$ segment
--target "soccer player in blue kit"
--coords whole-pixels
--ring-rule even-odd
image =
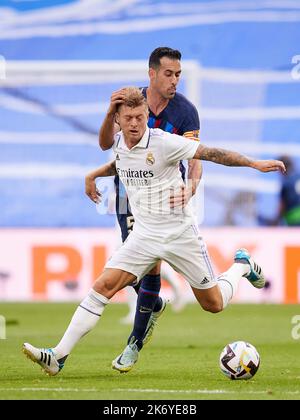
[[[199,140],[200,123],[197,110],[193,104],[181,94],[176,92],[181,73],[181,52],[167,47],[159,47],[152,52],[149,59],[149,87],[142,88],[142,92],[147,101],[149,111],[148,128],[159,128],[170,133],[184,136],[193,140]],[[121,357],[120,364],[113,363],[113,368],[126,372],[130,370],[134,364],[137,352],[141,350],[142,346],[148,342],[158,319],[165,309],[166,303],[159,295],[161,284],[161,263],[160,263],[146,275],[135,289],[138,294],[136,312],[133,330],[128,339],[128,344]],[[126,240],[132,229],[134,221],[123,184],[119,181],[119,177],[115,177],[116,195],[116,208],[118,221],[121,229],[122,241]],[[123,102],[124,89],[112,93],[110,105],[99,134],[99,145],[104,150],[111,148],[112,144],[106,140],[112,138],[111,133],[120,130],[115,125],[115,115],[116,107]],[[192,159],[188,164],[188,184],[181,194],[174,197],[173,206],[180,205],[184,206],[195,192],[201,177],[202,171],[201,162]],[[97,170],[88,175],[88,194],[94,201],[98,200],[95,184]],[[181,161],[180,166],[183,179],[186,177],[184,165]],[[151,156],[149,156],[149,166],[151,166]]]

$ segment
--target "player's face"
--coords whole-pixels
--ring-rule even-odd
[[[175,96],[177,85],[179,81],[181,73],[181,64],[179,60],[173,60],[166,57],[162,57],[160,61],[161,65],[158,69],[150,69],[149,74],[151,84],[154,89],[165,99],[171,99]]]
[[[145,131],[147,126],[148,116],[148,110],[146,106],[142,105],[135,108],[127,107],[129,106],[122,105],[119,110],[117,117],[117,122],[118,122],[126,140],[132,143],[138,143],[141,139]]]

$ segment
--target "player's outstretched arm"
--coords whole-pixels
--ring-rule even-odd
[[[119,126],[115,121],[115,115],[119,104],[123,103],[124,97],[124,89],[119,90],[112,93],[111,98],[110,105],[99,131],[99,145],[102,150],[107,150],[111,148],[114,142],[114,134],[120,130]]]
[[[283,162],[276,160],[254,160],[236,152],[218,148],[211,148],[204,145],[199,145],[195,155],[193,159],[198,159],[205,160],[224,165],[229,166],[250,167],[259,171],[264,172],[280,171],[284,173],[286,170]]]
[[[95,183],[96,178],[104,177],[113,176],[117,174],[116,170],[115,161],[113,161],[106,164],[87,174],[85,178],[85,190],[86,194],[93,202],[98,203],[101,197],[101,193],[97,190],[96,185],[96,181]]]

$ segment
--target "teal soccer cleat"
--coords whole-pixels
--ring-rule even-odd
[[[131,370],[138,359],[139,350],[135,342],[133,342],[134,338],[133,336],[132,338],[132,342],[128,344],[122,353],[113,360],[112,364],[112,368],[119,371],[121,373],[125,373]]]
[[[237,263],[249,264],[250,271],[249,269],[249,271],[245,276],[254,287],[259,288],[259,289],[264,287],[265,285],[265,280],[262,268],[255,263],[247,249],[246,249],[240,248],[242,249],[237,250],[235,254],[234,261]]]

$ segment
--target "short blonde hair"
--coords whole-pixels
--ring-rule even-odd
[[[125,97],[123,102],[119,105],[118,110],[119,112],[119,107],[122,105],[129,106],[127,107],[133,108],[140,107],[138,106],[144,105],[148,112],[148,106],[145,98],[142,92],[139,88],[135,87],[127,87],[125,88],[124,89]]]

